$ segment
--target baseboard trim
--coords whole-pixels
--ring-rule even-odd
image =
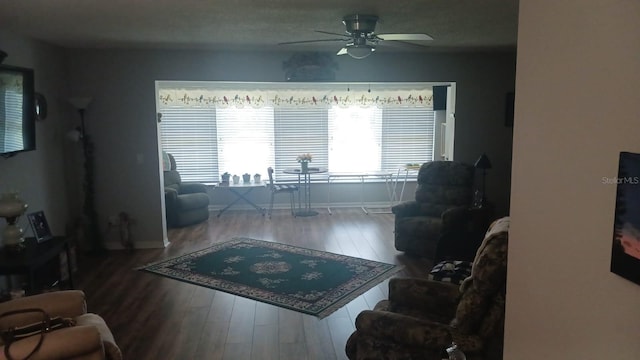
[[[390,204],[387,200],[386,202],[366,202],[362,205],[360,202],[348,203],[331,203],[330,208],[334,209],[337,208],[360,208],[363,206],[369,209],[379,209],[390,208]],[[239,204],[233,206],[230,210],[256,210],[248,204]],[[213,213],[217,212],[226,206],[226,204],[214,204],[209,206],[209,211]],[[310,204],[313,209],[326,209],[330,206],[328,203],[315,203]],[[276,210],[286,210],[290,209],[289,204],[282,203],[280,204],[274,204],[273,209]],[[268,209],[269,204],[258,204],[258,206]],[[397,203],[393,203],[395,206]]]
[[[164,242],[141,241],[139,242],[134,242],[134,249],[152,249],[165,248]],[[108,242],[104,244],[104,245],[107,250],[126,250],[122,244],[118,242]],[[167,242],[168,246],[168,240]]]

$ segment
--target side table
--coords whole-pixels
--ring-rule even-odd
[[[60,236],[56,236],[51,239],[38,244],[35,238],[26,238],[24,243],[25,247],[21,252],[10,251],[5,248],[0,250],[0,275],[26,275],[28,279],[27,295],[31,295],[37,292],[37,286],[36,271],[58,257],[60,253],[64,251],[67,257],[68,285],[73,290],[73,273],[69,241],[67,237]]]
[[[489,226],[495,217],[495,212],[492,206],[479,207],[463,209],[459,209],[452,217],[456,220],[451,222],[456,226],[449,225],[443,232],[439,241],[434,261],[437,263],[443,260],[454,260],[473,261],[477,250],[480,245]]]

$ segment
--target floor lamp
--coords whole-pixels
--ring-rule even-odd
[[[89,252],[98,254],[104,251],[97,213],[95,209],[94,154],[94,145],[86,131],[85,122],[85,112],[92,99],[88,97],[75,97],[68,100],[79,113],[80,119],[80,126],[68,134],[70,138],[81,142],[83,151],[84,163],[84,180],[83,184],[84,196],[83,210],[85,230],[85,236],[91,246]]]
[[[486,174],[487,170],[492,168],[491,162],[484,152],[477,160],[474,165],[476,169],[482,169],[482,185],[481,196],[476,196],[474,200],[474,206],[481,208],[486,206],[485,188],[486,184]]]

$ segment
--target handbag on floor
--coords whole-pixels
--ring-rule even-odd
[[[36,308],[30,308],[11,311],[6,312],[0,315],[0,319],[21,314],[34,313],[38,313],[42,315],[42,320],[38,322],[25,325],[12,327],[0,330],[0,337],[4,343],[4,355],[9,360],[26,360],[32,357],[40,348],[44,340],[45,334],[58,329],[75,325],[74,319],[64,318],[57,316],[52,318],[47,312],[42,309]],[[15,342],[25,338],[39,335],[40,337],[33,350],[23,359],[18,359],[12,356],[10,352],[11,345]]]

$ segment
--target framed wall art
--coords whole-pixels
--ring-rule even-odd
[[[640,154],[625,152],[620,152],[618,177],[614,179],[602,179],[610,183],[615,183],[617,187],[611,265],[612,272],[640,285]]]

